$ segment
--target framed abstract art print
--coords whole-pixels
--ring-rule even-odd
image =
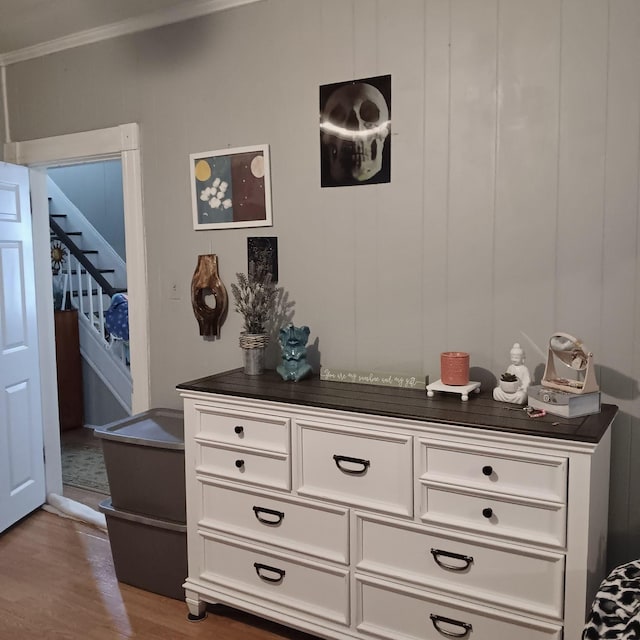
[[[269,150],[268,144],[190,154],[190,168],[193,220],[194,230],[204,230],[272,226]]]

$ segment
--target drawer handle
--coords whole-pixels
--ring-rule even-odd
[[[253,509],[255,516],[261,523],[273,526],[279,525],[282,521],[285,514],[282,512],[263,507],[253,506]],[[272,520],[264,517],[260,514],[265,514],[270,516],[274,516],[278,519]]]
[[[235,466],[239,469],[243,468],[245,463],[243,459],[237,459],[235,462]]]
[[[490,519],[493,515],[493,510],[489,507],[482,509],[482,514],[484,518]]]
[[[436,630],[443,635],[452,638],[463,638],[472,631],[472,625],[469,623],[457,621],[452,619],[434,614],[429,614],[433,625]],[[463,631],[461,632],[457,632],[449,631],[439,626],[441,622],[452,626],[462,627]]]
[[[243,426],[237,425],[239,426],[235,426],[234,429],[235,433],[239,435],[243,434],[244,429]]]
[[[337,467],[343,472],[348,474],[357,475],[361,475],[365,473],[370,465],[370,461],[362,459],[345,456],[337,455],[332,455]],[[350,469],[341,465],[344,462],[363,466],[361,469]]]
[[[282,581],[285,575],[285,570],[280,569],[256,562],[254,565],[257,574],[262,580],[273,583],[278,583]],[[263,571],[275,573],[277,577],[266,575]]]
[[[430,551],[436,563],[442,568],[454,571],[459,571],[461,572],[467,570],[473,562],[473,557],[432,548]],[[449,564],[440,560],[440,556],[463,561],[466,564],[462,565]]]
[[[492,466],[488,465],[482,467],[482,471],[483,475],[487,476],[491,476],[493,474],[493,470]]]

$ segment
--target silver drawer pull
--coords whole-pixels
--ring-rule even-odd
[[[363,475],[367,470],[370,465],[370,461],[368,460],[334,454],[333,457],[337,467],[344,473],[355,475]],[[348,463],[361,466],[361,468],[351,469],[342,465],[342,463]]]
[[[261,523],[273,526],[279,525],[282,521],[285,515],[284,512],[282,512],[267,508],[255,506],[253,506],[253,509],[255,516]],[[274,516],[276,519],[265,518],[263,515]]]
[[[285,575],[285,570],[280,569],[256,562],[254,565],[257,574],[262,580],[273,583],[280,583],[283,579]],[[269,573],[277,574],[274,576],[267,575]]]
[[[467,570],[473,562],[473,557],[432,548],[430,551],[436,563],[441,567],[448,570],[461,572]],[[451,564],[444,562],[439,558],[444,557],[450,558],[464,562],[464,565]]]
[[[452,638],[462,638],[468,635],[472,630],[472,625],[469,623],[462,622],[434,614],[430,614],[431,621],[435,629],[442,635]],[[439,625],[443,623],[464,629],[460,632],[449,631]]]

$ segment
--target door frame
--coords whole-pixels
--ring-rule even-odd
[[[7,143],[4,152],[6,161],[31,167],[32,206],[36,286],[44,424],[45,474],[48,493],[62,494],[62,482],[56,373],[54,323],[50,265],[48,207],[46,184],[46,167],[118,158],[122,164],[125,240],[129,302],[130,364],[132,380],[132,412],[135,414],[150,409],[150,365],[149,360],[147,267],[143,208],[139,130],[137,123],[129,123],[114,127],[33,140]]]

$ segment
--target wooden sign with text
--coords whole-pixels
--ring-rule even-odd
[[[416,376],[399,374],[375,372],[367,372],[332,369],[325,367],[321,367],[320,372],[320,379],[328,381],[362,384],[402,388],[411,388],[424,390],[429,381],[429,376]]]

